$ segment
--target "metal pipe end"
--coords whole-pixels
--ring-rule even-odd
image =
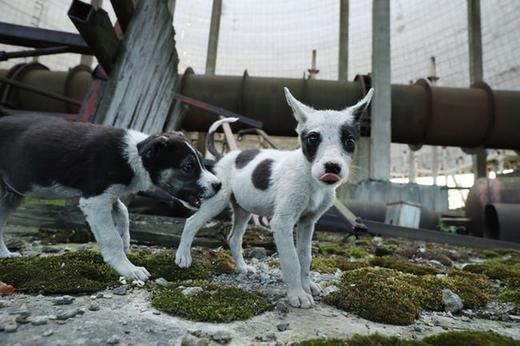
[[[71,20],[83,23],[88,23],[92,20],[93,14],[96,11],[94,7],[91,5],[78,0],[74,0],[71,5],[67,14]]]

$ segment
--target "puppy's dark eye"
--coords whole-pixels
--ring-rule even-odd
[[[182,166],[182,170],[186,173],[190,173],[192,171],[193,167],[194,167],[193,162],[190,161],[186,163]]]
[[[345,140],[344,144],[345,150],[349,152],[353,152],[354,151],[356,146],[356,143],[354,139],[355,138],[349,137]]]
[[[308,144],[312,145],[316,145],[319,143],[320,139],[320,134],[316,132],[312,132],[308,134],[306,139],[308,143]]]

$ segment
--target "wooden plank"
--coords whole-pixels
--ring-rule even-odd
[[[75,229],[88,228],[85,218],[79,208],[68,206],[64,207],[60,206],[46,205],[29,205],[17,209],[8,219],[8,224],[13,225],[39,228],[56,229]],[[136,214],[130,213],[130,231],[131,239],[140,243],[158,245],[172,247],[177,247],[179,243],[184,225],[185,219],[157,216]],[[213,248],[215,248],[226,245],[226,241],[218,226],[210,226],[202,229],[198,234],[193,244]]]
[[[158,1],[139,1],[134,16],[127,29],[114,69],[109,77],[104,95],[97,110],[96,121],[103,124],[124,128],[129,128],[148,133],[157,133],[162,132],[166,122],[173,112],[174,95],[177,88],[178,77],[177,73],[178,57],[175,45],[172,17],[165,0]]]

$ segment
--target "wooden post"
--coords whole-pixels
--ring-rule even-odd
[[[103,97],[97,110],[96,118],[99,123],[124,128],[129,128],[148,133],[158,133],[162,131],[173,112],[175,95],[178,78],[177,72],[178,62],[178,55],[175,47],[174,32],[171,13],[168,8],[168,1],[163,0],[155,1],[139,1],[133,18],[128,27],[114,68],[109,77]]]

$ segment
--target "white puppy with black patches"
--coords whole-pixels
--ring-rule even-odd
[[[368,106],[373,94],[372,88],[358,104],[340,111],[330,110],[316,110],[300,102],[292,96],[288,89],[284,88],[287,100],[298,123],[296,128],[301,147],[293,151],[261,150],[232,151],[220,159],[214,167],[215,174],[222,181],[222,188],[215,196],[203,202],[199,210],[187,220],[176,256],[176,263],[181,267],[189,267],[192,261],[190,251],[191,245],[197,231],[207,222],[230,204],[233,211],[233,227],[228,239],[238,272],[246,272],[252,270],[243,259],[241,246],[244,232],[253,213],[271,218],[270,223],[279,255],[284,279],[288,287],[288,301],[294,307],[309,308],[314,305],[313,295],[319,295],[322,289],[310,280],[311,246],[315,223],[334,202],[336,188],[349,176],[349,168],[360,132],[360,118]],[[213,147],[213,136],[216,129],[224,122],[234,122],[236,118],[226,118],[214,123],[208,131],[208,147],[216,157],[220,156]],[[293,229],[296,224],[296,248],[293,239]]]

